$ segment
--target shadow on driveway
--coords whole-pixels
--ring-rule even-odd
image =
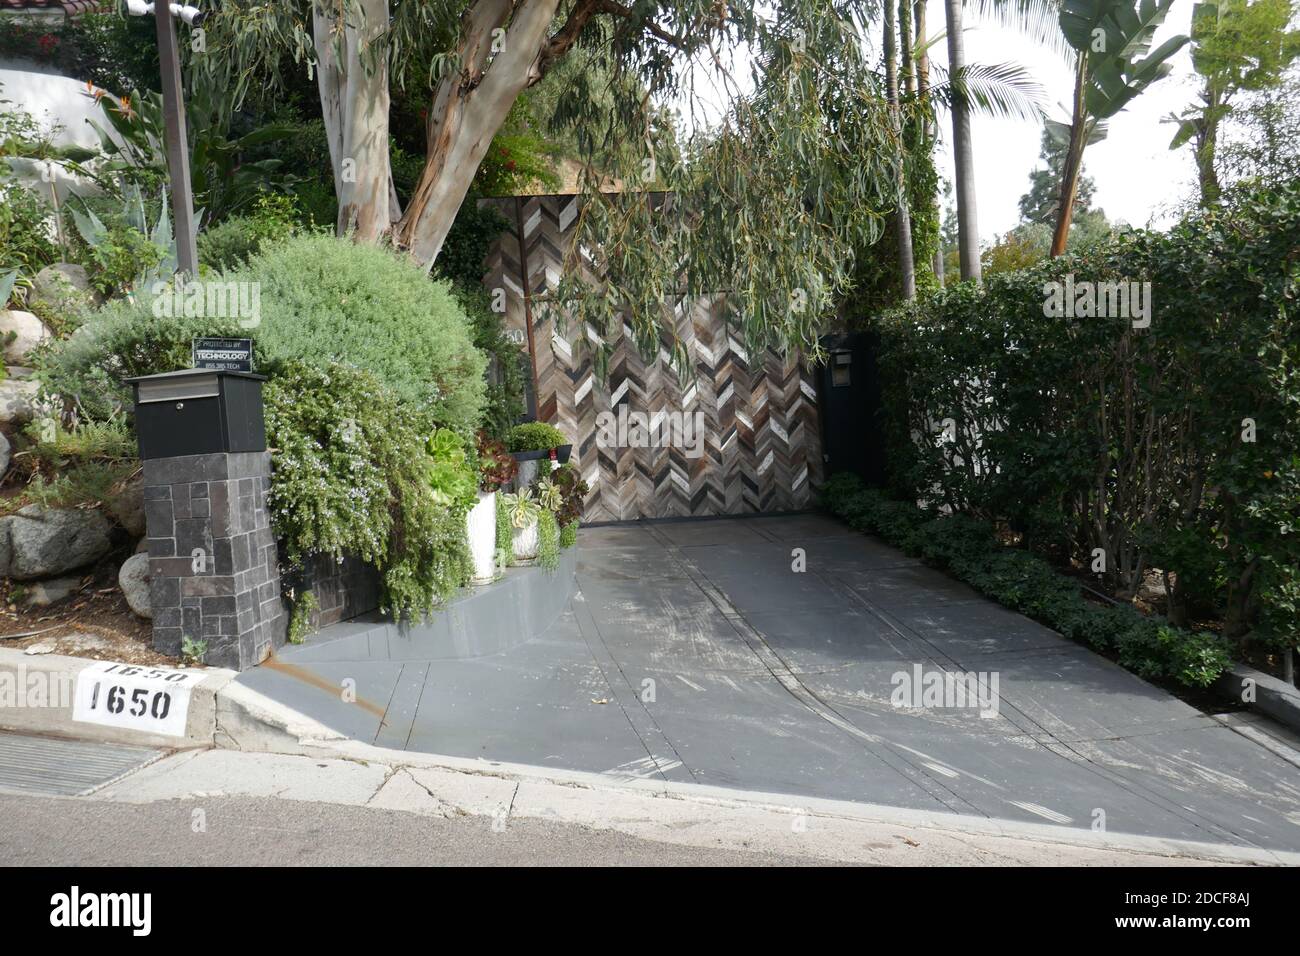
[[[458,661],[342,660],[301,664],[330,687],[355,679],[359,698],[380,704],[371,712],[262,668],[239,679],[357,739],[408,750],[605,773],[613,777],[652,777],[808,797],[838,799],[1148,835],[1300,851],[1300,770],[1210,717],[1050,630],[983,599],[964,585],[826,517],[800,515],[641,524],[584,529],[579,536],[578,592],[568,610],[542,636],[502,653]],[[959,699],[893,701],[901,675],[917,676],[960,674],[979,674],[981,692],[997,688],[996,715]],[[310,641],[329,641],[330,628]]]

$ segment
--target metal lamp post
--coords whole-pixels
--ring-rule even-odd
[[[192,191],[190,177],[187,130],[182,93],[179,55],[173,18],[178,18],[192,26],[200,26],[206,15],[194,7],[170,4],[168,0],[147,3],[142,0],[127,0],[128,13],[135,16],[155,15],[160,59],[166,146],[177,255],[178,271],[190,277],[198,276],[198,268]]]

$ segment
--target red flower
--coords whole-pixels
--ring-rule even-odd
[[[40,49],[42,54],[48,56],[52,51],[60,42],[58,38],[50,34],[46,33],[37,38],[37,44]]]
[[[505,163],[505,168],[509,171],[513,172],[516,168],[516,163],[514,160],[510,160]]]

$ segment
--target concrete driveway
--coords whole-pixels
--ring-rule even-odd
[[[240,679],[357,739],[409,750],[790,794],[1085,828],[1287,850],[1300,850],[1300,768],[1220,722],[1040,625],[984,600],[960,583],[826,517],[776,516],[604,527],[580,532],[577,595],[568,610],[540,637],[504,652],[465,660],[409,661],[338,660],[307,665],[328,688],[351,676],[362,699],[389,703],[365,709],[340,703],[338,696],[260,669]],[[970,698],[903,696],[901,674],[934,689],[945,674],[979,674]]]

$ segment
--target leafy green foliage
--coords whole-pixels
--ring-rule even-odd
[[[541,451],[555,448],[568,443],[567,439],[559,429],[545,422],[528,422],[513,427],[510,432],[508,446],[511,452]]]
[[[543,509],[538,518],[538,538],[539,542],[537,560],[539,565],[549,571],[553,571],[558,568],[560,545],[560,531],[553,513],[549,510]]]
[[[464,513],[476,503],[478,485],[475,464],[466,453],[466,440],[450,428],[440,428],[429,437],[427,448],[432,460],[430,475],[434,501],[442,508]]]
[[[198,253],[201,266],[220,272],[242,266],[264,246],[292,235],[299,230],[299,216],[293,200],[282,194],[268,193],[258,198],[248,214],[229,218],[201,232],[198,237]]]
[[[98,507],[111,498],[138,468],[135,437],[122,421],[85,423],[71,428],[52,418],[43,418],[28,424],[21,433],[13,459],[16,477],[27,486],[17,495],[5,500],[5,511],[11,511],[30,503],[55,508]]]
[[[161,82],[154,22],[149,18],[128,17],[112,13],[79,12],[76,16],[63,18],[56,24],[43,19],[6,16],[0,35],[0,57],[32,60],[64,75],[90,81],[96,86],[120,93],[133,89],[155,87]]]
[[[311,630],[311,617],[319,608],[319,602],[312,591],[308,590],[301,593],[294,602],[287,630],[287,641],[292,644],[302,644]]]
[[[480,284],[474,287],[454,286],[452,290],[469,317],[471,335],[474,345],[486,355],[488,360],[488,378],[485,393],[483,429],[496,438],[504,438],[523,414],[525,407],[525,394],[528,359],[526,353],[506,335],[505,315],[491,310],[487,290]]]
[[[513,528],[504,493],[497,492],[495,509],[496,523],[495,547],[499,562],[503,560],[506,567],[514,564],[513,545]]]
[[[425,408],[436,422],[471,435],[480,421],[484,398],[484,356],[472,345],[465,314],[444,282],[431,282],[416,265],[386,249],[319,235],[303,235],[275,244],[256,255],[245,268],[225,274],[227,279],[261,283],[262,322],[254,332],[259,344],[272,359],[299,358],[316,362],[343,361],[370,371],[400,400]]]
[[[292,126],[272,122],[231,138],[227,105],[213,100],[221,95],[202,85],[192,88],[185,104],[191,151],[191,177],[195,210],[205,224],[248,211],[260,195],[270,189],[289,190],[297,181],[296,175],[282,171],[282,162],[277,156],[251,160],[248,151],[285,141],[296,132]],[[118,174],[138,184],[150,185],[167,180],[162,95],[147,89],[114,102],[111,97],[99,97],[108,128],[89,120],[100,137],[102,153],[107,157],[101,172]]]
[[[432,479],[435,463],[426,433],[429,423],[401,404],[371,375],[337,364],[321,367],[292,361],[265,385],[265,408],[268,442],[274,449],[270,504],[273,526],[289,560],[296,563],[313,554],[354,555],[376,566],[383,574],[384,606],[400,616],[420,616],[448,598],[471,574],[471,561],[465,536],[464,513],[448,507],[437,497]]]
[[[151,231],[146,225],[144,200],[137,187],[128,187],[121,208],[113,211],[106,224],[90,207],[79,208],[70,204],[71,217],[87,250],[86,263],[91,284],[106,297],[143,288],[174,272],[175,250],[165,204],[159,203],[159,218]]]
[[[1193,215],[1166,234],[1134,231],[1112,237],[1065,258],[990,277],[983,289],[965,283],[882,318],[880,363],[892,482],[900,497],[925,500],[988,521],[1003,522],[1034,551],[1088,568],[1096,548],[1107,556],[1105,583],[1124,594],[1135,595],[1152,567],[1171,575],[1170,616],[1175,624],[1221,615],[1229,637],[1249,630],[1255,591],[1286,595],[1298,572],[1294,530],[1300,522],[1296,472],[1300,435],[1300,344],[1294,298],[1300,283],[1300,185],[1292,181],[1269,189],[1232,193],[1223,207]],[[1128,317],[1071,317],[1044,313],[1049,283],[1063,283],[1068,275],[1076,282],[1151,282],[1150,328],[1135,328]]]
[[[1005,606],[1043,622],[1068,637],[1115,656],[1122,665],[1149,679],[1171,679],[1189,686],[1206,687],[1232,663],[1226,641],[1208,632],[1188,633],[1157,618],[1146,618],[1132,607],[1103,607],[1085,599],[1076,583],[1056,572],[1042,558],[1001,544],[987,524],[963,515],[939,515],[887,497],[879,490],[865,488],[857,477],[840,473],[826,482],[821,489],[821,504],[855,528],[875,535],[936,567],[944,569]]]
[[[259,284],[261,322],[253,331],[257,368],[272,371],[277,363],[299,360],[322,364],[341,361],[368,371],[400,400],[429,415],[438,424],[472,435],[482,414],[484,357],[471,343],[465,316],[443,282],[430,282],[416,266],[384,249],[319,235],[302,235],[274,243],[253,257],[245,267],[224,274],[221,280]],[[155,316],[153,291],[146,289],[129,301],[112,302],[91,316],[77,334],[53,345],[39,363],[44,384],[52,392],[75,398],[92,418],[107,418],[131,405],[120,379],[190,367],[192,337],[202,335],[250,335],[237,318]]]

